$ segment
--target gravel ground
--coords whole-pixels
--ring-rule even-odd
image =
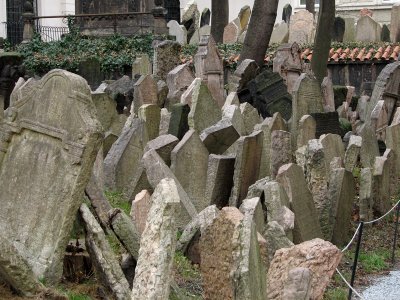
[[[391,271],[389,275],[375,279],[372,284],[372,285],[365,289],[362,293],[363,298],[366,300],[400,300],[400,290],[399,286],[400,280],[400,271]]]

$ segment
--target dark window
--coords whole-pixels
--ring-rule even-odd
[[[171,20],[175,20],[178,22],[180,22],[180,1],[178,0],[165,0],[164,3],[164,5],[167,10],[166,21],[168,22]]]
[[[22,42],[23,34],[23,21],[22,17],[23,9],[23,0],[7,0],[6,4],[7,6],[7,39],[12,43],[10,44],[15,45]]]

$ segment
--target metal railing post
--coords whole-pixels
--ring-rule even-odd
[[[361,222],[360,225],[359,233],[358,237],[356,250],[353,265],[352,270],[352,274],[350,283],[351,287],[354,287],[354,284],[358,260],[361,244],[363,230],[364,222]],[[351,300],[352,296],[352,290],[350,287],[349,291],[348,300]]]

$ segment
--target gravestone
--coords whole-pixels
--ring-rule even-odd
[[[311,282],[312,274],[309,268],[296,267],[290,270],[289,271],[287,279],[284,286],[283,295],[283,299],[289,300],[310,299],[311,289]]]
[[[240,136],[239,134],[229,119],[223,119],[213,126],[206,129],[201,133],[200,137],[206,147],[210,153],[215,154],[223,154],[229,147],[235,143]]]
[[[174,104],[181,102],[181,97],[183,94],[193,82],[195,78],[194,78],[193,74],[188,65],[183,64],[178,66],[168,73],[167,78],[167,83],[169,91],[167,98],[166,106],[169,107]]]
[[[289,27],[289,43],[297,42],[298,44],[310,43],[314,40],[315,32],[316,28],[313,14],[305,10],[300,10],[293,15],[290,20]]]
[[[56,282],[61,278],[63,267],[63,257],[77,212],[82,201],[85,186],[89,180],[93,164],[101,144],[102,134],[101,124],[96,117],[96,110],[91,98],[90,88],[82,77],[62,70],[53,70],[45,75],[41,80],[32,83],[27,90],[23,86],[19,89],[0,126],[0,201],[2,209],[0,210],[2,234],[5,239],[17,246],[20,255],[26,262],[36,278],[43,278],[48,282]],[[12,273],[0,276],[7,279],[7,275],[13,277]]]
[[[210,154],[208,163],[207,176],[206,188],[205,193],[205,197],[210,205],[214,204],[220,209],[228,205],[230,193],[233,185],[233,181],[235,158],[231,156],[224,156],[220,155]]]
[[[163,160],[166,164],[168,166],[172,165],[171,164],[171,153],[172,151],[178,143],[179,142],[178,138],[172,135],[168,134],[169,135],[161,135],[154,139],[148,142],[144,150],[144,152],[146,152],[152,149],[154,149]]]
[[[164,135],[168,134],[170,121],[171,121],[171,114],[166,108],[162,108],[160,112],[160,122],[159,133],[160,135]]]
[[[332,81],[330,77],[325,77],[322,82],[321,87],[322,92],[324,101],[324,111],[327,112],[334,112],[335,110],[335,105],[334,96],[333,85]]]
[[[346,27],[345,21],[344,19],[340,17],[336,17],[334,21],[333,32],[332,37],[332,41],[343,42],[345,30],[345,25]]]
[[[381,41],[386,42],[390,42],[390,31],[388,25],[384,24],[382,27],[381,36]]]
[[[179,103],[174,105],[173,105],[171,109],[171,114],[168,132],[168,134],[171,134],[175,136],[179,139],[183,139],[182,138],[189,129],[188,120],[188,116],[190,112],[190,109],[188,105],[184,105],[184,104]]]
[[[381,37],[381,27],[379,23],[378,23],[369,16],[367,14],[366,16],[359,17],[361,18],[357,21],[356,30],[356,41],[369,42],[379,42]]]
[[[285,120],[289,120],[292,115],[292,96],[288,93],[287,88],[281,76],[280,75],[269,70],[265,70],[254,79],[249,82],[244,90],[239,92],[238,95],[241,102],[248,102],[254,106],[259,111],[260,115],[264,118],[273,116],[274,113],[279,112]]]
[[[177,66],[181,64],[180,57],[181,48],[181,44],[177,42],[167,40],[162,42],[155,47],[154,51],[153,70],[153,74],[159,79],[166,80],[167,74]]]
[[[242,33],[247,27],[249,23],[251,15],[251,9],[249,5],[245,5],[247,6],[242,7],[238,15],[239,25],[240,23],[240,29]]]
[[[235,21],[233,21],[228,24],[228,25],[225,26],[223,36],[223,43],[226,44],[233,44],[237,42],[240,33],[240,29]]]
[[[192,104],[192,102],[193,90],[198,89],[202,82],[201,78],[195,78],[189,86],[183,93],[181,96],[180,102],[183,104],[188,105],[190,108]]]
[[[279,169],[281,166],[292,162],[293,158],[292,157],[291,136],[290,132],[285,131],[281,130],[276,130],[271,132],[271,142],[270,159],[271,163],[270,166],[270,170],[271,178],[275,178],[277,174]]]
[[[236,157],[234,175],[233,179],[234,183],[229,201],[229,205],[239,207],[246,197],[249,187],[258,180],[262,149],[263,135],[263,131],[257,131],[248,136],[241,137],[238,142],[236,153]]]
[[[174,254],[176,249],[178,222],[178,212],[180,208],[180,196],[176,184],[173,179],[168,178],[160,181],[155,190],[152,196],[152,205],[148,214],[145,228],[142,235],[138,261],[135,270],[135,274],[132,291],[132,299],[140,300],[144,298],[151,299],[165,299],[169,297],[170,285],[172,278],[172,271]]]
[[[104,76],[101,70],[101,65],[99,61],[95,58],[89,58],[79,63],[78,70],[79,75],[86,79],[88,83],[92,90],[95,90],[101,83],[104,78]]]
[[[193,91],[192,98],[192,103],[188,119],[189,128],[195,130],[200,133],[205,129],[217,123],[222,117],[222,113],[218,104],[214,99],[212,94],[207,85],[202,82],[201,84],[196,86]]]
[[[187,193],[198,212],[201,211],[206,207],[210,205],[204,197],[206,185],[208,161],[209,152],[201,140],[197,132],[193,130],[189,130],[182,139],[171,152],[171,170],[179,181],[184,189]]]
[[[307,186],[304,176],[302,168],[294,163],[284,165],[280,168],[276,179],[282,186],[286,192],[289,198],[290,206],[289,208],[295,213],[295,222],[293,232],[293,242],[296,244],[315,238],[322,237],[322,234],[315,207],[312,196]]]
[[[292,14],[292,6],[290,4],[286,4],[283,8],[282,15],[282,19],[285,23],[289,24],[290,22],[290,21]]]
[[[381,216],[391,209],[392,205],[391,206],[390,183],[390,167],[387,162],[387,158],[383,156],[383,157],[380,156],[375,158],[375,162],[373,168],[373,207],[374,215],[378,215]]]
[[[245,125],[243,119],[243,117],[238,106],[234,105],[231,105],[225,106],[226,104],[225,103],[222,113],[222,119],[228,119],[232,124],[235,129],[239,134],[241,136],[243,136],[247,134],[245,129]],[[258,111],[257,114],[257,118],[259,118],[258,115]]]
[[[140,107],[138,113],[138,118],[144,122],[144,126],[146,127],[146,131],[148,135],[148,140],[152,140],[159,136],[159,129],[160,125],[161,111],[159,107],[157,105],[153,104],[145,104]]]
[[[199,27],[200,19],[200,12],[199,14],[197,3],[193,1],[189,1],[186,5],[183,10],[181,21],[181,24],[184,25],[187,30],[188,36],[188,41],[191,40],[191,39],[195,32]]]
[[[375,132],[378,140],[383,141],[385,141],[385,132],[386,128],[389,124],[390,121],[390,117],[388,111],[388,107],[385,102],[384,100],[379,100],[371,113],[370,119],[370,124],[372,128]]]
[[[373,204],[373,172],[372,168],[362,168],[360,174],[360,188],[359,192],[360,206],[360,221],[368,221],[373,219],[373,210],[372,212]]]
[[[151,195],[148,190],[143,190],[138,194],[136,195],[134,201],[132,202],[132,206],[130,214],[131,218],[141,236],[145,228],[146,222],[146,221],[149,211],[151,207]]]
[[[201,16],[200,23],[200,27],[202,27],[206,25],[210,25],[211,13],[211,12],[209,8],[206,8],[202,11]]]
[[[335,110],[335,112],[319,113],[311,113],[311,116],[315,119],[316,123],[316,138],[319,138],[321,135],[330,133],[340,135],[342,135],[342,131],[340,127],[339,118],[338,114]]]
[[[288,42],[289,38],[289,27],[287,23],[283,21],[280,23],[275,24],[273,31],[271,35],[270,41],[269,43],[270,45],[275,44],[283,44]]]
[[[132,66],[132,78],[133,78],[137,75],[151,75],[152,73],[152,64],[148,55],[149,54],[141,54],[137,56]]]
[[[229,82],[229,90],[232,92],[238,92],[244,89],[248,82],[256,77],[259,72],[259,68],[257,64],[254,60],[248,59],[244,59],[238,66]],[[225,103],[226,105],[226,100]]]
[[[200,41],[199,45],[198,50],[194,58],[195,72],[196,78],[201,78],[207,85],[213,97],[220,107],[222,107],[225,101],[224,88],[224,71],[221,57],[220,56],[219,51],[213,38],[209,35],[200,37]]]
[[[331,162],[336,158],[338,157],[343,160],[345,155],[345,150],[344,145],[342,139],[339,135],[329,133],[324,135],[320,136],[319,140],[323,146],[324,156],[325,154],[326,166],[328,170],[329,170]]]
[[[392,42],[400,42],[400,3],[396,3],[394,4],[393,4],[391,12],[391,19],[390,26],[391,24],[390,34],[390,38]]]
[[[303,146],[308,144],[308,141],[316,138],[316,123],[313,117],[309,115],[305,115],[300,119],[299,124],[297,140],[297,149]]]
[[[246,102],[241,104],[240,103],[240,108],[241,114],[243,118],[244,127],[246,134],[247,135],[252,133],[254,129],[254,126],[260,123],[260,117],[256,108],[255,108],[250,104]]]
[[[182,25],[181,25],[175,20],[170,20],[167,25],[169,29],[169,34],[170,36],[174,36],[176,37],[176,41],[182,45],[186,45],[187,43],[187,32],[186,28]]]
[[[346,42],[351,42],[355,41],[356,35],[356,29],[355,25],[356,21],[353,17],[347,17],[343,18],[345,22],[345,31],[343,37],[343,41]]]
[[[360,150],[362,146],[362,141],[363,143],[362,137],[355,135],[351,135],[345,154],[344,163],[345,169],[350,172],[353,172],[354,169],[357,164],[360,154]]]
[[[142,75],[139,79],[134,85],[133,100],[133,109],[131,109],[131,114],[132,112],[137,115],[139,108],[144,104],[158,104],[158,93],[157,84],[155,80],[153,79],[151,75]]]

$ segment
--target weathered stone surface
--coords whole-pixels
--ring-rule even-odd
[[[289,43],[296,42],[300,44],[310,43],[314,40],[315,32],[315,23],[313,14],[305,10],[300,10],[292,15],[290,20],[289,27]]]
[[[13,96],[13,101],[0,125],[0,201],[1,205],[0,216],[0,225],[4,239],[24,250],[18,254],[26,261],[36,278],[42,277],[49,282],[56,282],[61,278],[62,272],[63,253],[68,241],[76,214],[82,201],[82,195],[91,175],[92,168],[101,144],[102,134],[101,124],[96,117],[96,109],[91,99],[90,89],[83,77],[61,70],[52,70],[39,81],[31,82],[29,88],[21,87]]]
[[[164,80],[158,80],[157,83],[158,96],[158,100],[157,104],[159,107],[163,107],[166,101],[169,91],[167,84]]]
[[[121,191],[129,188],[130,180],[135,171],[135,167],[140,160],[143,154],[143,150],[148,140],[148,136],[143,121],[136,118],[132,120],[132,125],[124,129],[117,141],[112,146],[104,161],[104,165],[105,183],[108,189]]]
[[[146,131],[148,135],[148,140],[152,140],[159,136],[159,131],[161,115],[161,110],[157,105],[153,104],[143,104],[139,109],[138,114],[138,118],[144,122],[144,126],[146,127]]]
[[[167,83],[169,90],[166,107],[169,107],[174,104],[181,102],[181,96],[188,88],[192,83],[195,78],[194,77],[192,72],[187,64],[183,64],[178,66],[168,73],[167,78]]]
[[[309,115],[306,115],[302,116],[299,122],[297,141],[297,148],[299,148],[305,145],[307,145],[309,140],[315,139],[316,135],[316,123],[313,117]]]
[[[388,113],[388,107],[385,102],[384,100],[379,100],[381,101],[378,101],[374,109],[372,110],[370,118],[370,125],[375,132],[378,140],[382,141],[386,141],[385,140],[386,127],[389,125],[390,117]]]
[[[260,251],[254,224],[241,214],[237,208],[229,207],[225,207],[214,220],[212,224],[206,229],[200,240],[201,260],[201,269],[204,285],[204,296],[208,299],[235,299],[235,295],[239,295],[239,299],[265,299],[265,283],[266,283],[264,270],[260,255]]]
[[[202,82],[201,78],[195,78],[189,86],[184,92],[181,96],[181,100],[180,101],[181,103],[189,106],[190,108],[192,105],[193,90],[199,89],[199,88]]]
[[[339,42],[343,42],[343,38],[345,30],[345,22],[343,18],[339,17],[335,17],[332,34],[332,40],[335,41]]]
[[[196,131],[192,130],[189,130],[178,144],[176,145],[171,154],[171,170],[179,181],[183,188],[187,193],[192,202],[196,208],[197,211],[202,211],[205,207],[209,206],[209,204],[204,196],[205,192],[207,176],[208,159],[209,153],[207,149],[204,145]]]
[[[133,78],[137,75],[141,75],[139,76],[146,75],[151,75],[152,73],[152,64],[148,55],[149,54],[140,54],[135,60],[133,64],[132,65],[132,78]]]
[[[283,21],[280,23],[275,24],[270,40],[270,45],[275,44],[273,43],[279,44],[283,44],[288,42],[289,38],[289,27],[287,23]]]
[[[242,102],[248,102],[254,106],[259,112],[263,118],[273,116],[274,113],[279,112],[285,120],[289,120],[292,115],[292,97],[289,93],[282,77],[277,73],[273,72],[270,70],[265,70],[248,83],[246,88],[240,92],[239,97]]]
[[[234,105],[226,105],[226,102],[225,104],[222,111],[222,119],[228,119],[239,134],[241,136],[247,135],[244,122],[243,117],[238,106]]]
[[[342,130],[340,127],[339,116],[338,112],[334,111],[336,112],[318,113],[311,113],[310,115],[315,119],[316,123],[316,138],[319,138],[321,135],[330,133],[333,134],[341,135],[342,134]]]
[[[151,195],[148,190],[143,190],[138,194],[136,195],[134,201],[132,202],[132,206],[131,210],[130,215],[140,235],[143,233],[146,224],[147,216],[151,206],[151,202],[150,199]]]
[[[386,147],[392,150],[393,150],[395,159],[394,158],[395,164],[395,169],[396,179],[397,185],[400,181],[400,173],[399,175],[400,166],[400,124],[395,124],[397,125],[392,125],[386,128]],[[364,138],[363,141],[363,146],[361,149],[361,153],[363,152],[364,146]],[[379,152],[375,152],[373,153],[377,153],[376,156],[379,156]]]
[[[181,64],[180,59],[181,45],[177,42],[167,40],[162,42],[155,47],[154,56],[153,74],[159,79],[166,80],[167,74],[177,66]]]
[[[210,153],[215,154],[223,154],[240,136],[236,129],[232,124],[230,120],[226,119],[223,119],[216,124],[206,129],[201,133],[200,137],[206,147]]]
[[[386,162],[389,168],[389,182],[390,180],[389,187],[389,192],[392,196],[396,194],[398,189],[397,186],[396,166],[395,155],[394,151],[391,149],[387,148],[384,153],[383,156],[387,159]]]
[[[374,20],[369,16],[361,16],[357,22],[356,29],[356,40],[359,41],[368,42],[366,41],[373,42],[379,42],[381,39],[381,26]]]
[[[193,1],[189,1],[183,9],[182,13],[181,22],[184,25],[188,32],[188,40],[190,40],[198,28],[200,19],[200,13],[198,9],[197,3]]]
[[[323,97],[324,103],[324,111],[327,112],[331,112],[335,111],[335,105],[334,96],[333,85],[332,81],[330,77],[325,77],[321,85],[321,89]]]
[[[235,158],[231,156],[224,156],[220,155],[210,154],[208,163],[207,174],[207,178],[205,194],[205,198],[209,204],[215,204],[219,209],[228,205],[230,195],[233,184],[233,178],[234,170]]]
[[[232,190],[229,202],[230,206],[240,206],[241,202],[246,197],[249,186],[257,181],[259,174],[259,167],[261,158],[263,135],[262,131],[257,131],[248,136],[242,137],[238,140],[233,181],[234,181]]]
[[[233,92],[229,93],[226,99],[223,107],[222,108],[223,111],[227,106],[234,105],[238,107],[240,106],[240,102],[238,96],[236,92]]]
[[[291,141],[291,136],[290,132],[285,131],[281,130],[276,130],[271,132],[271,141],[270,160],[271,162],[270,167],[271,171],[270,173],[272,178],[275,178],[278,172],[279,168],[283,165],[293,162],[292,154]]]
[[[158,90],[156,81],[152,77],[151,75],[142,75],[139,79],[134,85],[134,89],[133,110],[131,107],[131,114],[133,113],[137,115],[139,108],[144,104],[158,104]]]
[[[219,213],[220,212],[216,205],[211,205],[206,208],[197,215],[185,228],[182,234],[177,243],[177,250],[181,252],[185,254],[191,242],[199,232],[202,234],[204,233],[208,226],[210,226]]]
[[[171,153],[172,151],[178,143],[179,142],[178,138],[172,135],[168,134],[169,135],[161,135],[155,139],[147,143],[146,148],[145,146],[144,152],[146,152],[150,150],[150,149],[154,149],[163,160],[166,164],[168,166],[172,165],[171,164]]]
[[[363,140],[362,141],[362,137],[354,135],[353,134],[350,138],[349,143],[346,150],[344,160],[345,169],[350,172],[353,172],[354,168],[356,165],[358,161]]]
[[[106,131],[104,135],[103,146],[103,157],[105,158],[107,155],[112,146],[116,141],[120,135],[127,121],[127,116],[123,114],[120,114],[115,118],[108,131]]]
[[[355,27],[356,19],[352,17],[346,17],[344,18],[345,24],[345,30],[343,38],[344,43],[345,42],[351,42],[355,41],[356,31]]]
[[[243,90],[246,86],[248,82],[255,78],[259,71],[259,68],[257,64],[254,60],[248,59],[246,59],[240,63],[234,73],[233,77],[229,86],[230,91],[235,92]]]
[[[362,142],[362,146],[360,150],[360,159],[362,167],[366,168],[373,167],[374,161],[376,156],[379,156],[379,151],[378,142],[376,138],[376,136],[373,130],[368,126],[364,126],[361,132]],[[391,144],[387,146],[392,149]],[[390,132],[390,129],[386,129],[389,130]],[[389,134],[390,136],[390,133],[386,133]],[[388,139],[390,140],[389,136]]]
[[[172,114],[166,108],[162,108],[160,112],[160,121],[159,134],[162,135],[167,135],[169,130],[169,125],[171,120],[171,116]]]
[[[207,86],[203,83],[199,84],[201,85],[195,87],[193,91],[192,100],[192,104],[188,118],[188,123],[190,128],[200,132],[209,127],[216,124],[222,118],[222,114],[220,108],[214,99]]]
[[[334,273],[336,268],[341,260],[342,254],[340,250],[329,242],[319,239],[315,239],[289,248],[281,249],[277,251],[269,269],[267,281],[268,299],[283,299],[284,286],[288,279],[289,272],[294,268],[300,267],[309,269],[313,275],[311,281],[311,286],[310,299],[322,299],[325,289]]]
[[[400,42],[400,4],[398,3],[396,3],[392,5],[391,18],[390,27],[391,25],[390,32],[390,38],[392,42]]]
[[[90,211],[86,204],[82,204],[80,208],[80,212],[85,225],[86,233],[86,246],[89,253],[96,268],[98,277],[103,284],[111,290],[116,299],[124,300],[130,298],[130,292],[129,285],[114,253],[107,241],[106,237],[102,229]]]
[[[202,36],[200,40],[198,51],[194,58],[195,71],[196,70],[195,74],[197,78],[201,78],[203,82],[205,82],[212,96],[218,104],[219,107],[222,107],[225,101],[224,90],[224,82],[223,73],[224,75],[222,60],[215,42],[211,35],[206,36]]]
[[[246,216],[247,215],[255,225],[257,232],[262,233],[264,232],[265,228],[265,222],[264,213],[262,207],[261,201],[259,197],[254,197],[256,198],[247,199],[243,200],[242,204],[240,205],[239,209],[242,214]]]
[[[115,121],[118,119],[118,113],[116,109],[117,102],[113,99],[107,94],[103,92],[92,92],[91,94],[93,102],[95,105],[97,113],[97,117],[100,122],[102,126],[104,131],[107,132]]]
[[[390,179],[389,166],[387,163],[387,157],[376,157],[373,169],[373,205],[374,215],[382,215],[389,211],[391,207],[390,194]]]
[[[329,170],[330,164],[335,157],[340,157],[338,158],[344,159],[345,151],[344,146],[342,140],[340,136],[335,134],[327,134],[320,136],[320,138],[319,139],[323,147],[323,148],[327,170]]]
[[[170,20],[167,24],[167,25],[169,29],[169,34],[170,36],[174,36],[176,37],[176,41],[180,43],[182,45],[186,45],[187,43],[187,28],[186,30],[185,26],[181,25],[175,20]]]
[[[188,116],[190,112],[190,109],[188,105],[186,105],[178,103],[178,104],[173,105],[171,109],[171,114],[169,126],[168,133],[175,136],[179,139],[181,139],[189,129],[188,120]]]
[[[308,268],[297,267],[289,270],[287,278],[284,284],[283,299],[290,300],[305,300],[310,299],[311,289],[311,284],[312,274]]]
[[[223,43],[226,44],[233,44],[237,42],[240,34],[240,27],[239,29],[240,23],[241,22],[237,19],[235,19],[227,25],[225,26],[223,36]],[[239,23],[239,27],[238,24],[238,22]]]
[[[115,81],[110,84],[105,88],[104,92],[108,94],[113,100],[117,102],[117,108],[118,113],[123,113],[125,105],[128,108],[133,100],[133,96],[134,88],[135,81],[130,79],[129,76],[124,76],[119,79]]]
[[[238,18],[240,22],[240,26],[242,31],[246,29],[250,20],[251,14],[251,7],[248,5],[246,5],[242,7],[238,15]]]
[[[200,23],[200,27],[207,25],[210,25],[211,16],[211,12],[209,8],[204,8],[201,14]]]
[[[289,208],[295,213],[295,221],[293,233],[293,240],[295,244],[322,236],[321,230],[312,196],[308,188],[303,174],[303,170],[297,165],[292,163],[282,166],[279,170],[277,177],[277,181],[283,186],[289,198],[290,206]]]
[[[288,248],[294,246],[293,242],[292,242],[288,239],[282,226],[278,224],[279,223],[275,221],[271,221],[267,223],[266,230],[265,229],[264,235],[266,238],[268,250],[268,262],[267,267],[269,268],[270,265],[277,250],[284,248]]]
[[[330,210],[329,230],[331,230],[331,235],[330,239],[332,243],[338,246],[342,246],[349,241],[349,233],[351,225],[351,218],[355,196],[355,187],[356,189],[354,178],[351,172],[347,171],[343,168],[336,168],[331,171],[329,186],[328,195],[330,202]]]
[[[154,190],[163,178],[170,178],[174,179],[177,187],[181,203],[181,208],[178,212],[177,223],[179,228],[184,228],[191,220],[191,219],[197,215],[197,211],[194,205],[189,197],[173,173],[163,161],[156,151],[152,149],[146,152],[143,156],[142,162],[146,171],[147,178],[149,183]]]
[[[360,189],[359,193],[360,203],[360,220],[365,221],[372,220],[373,216],[372,208],[373,206],[373,172],[372,168],[362,168],[360,174]]]
[[[243,119],[246,134],[248,135],[252,133],[256,124],[260,123],[260,117],[256,108],[255,108],[250,104],[246,102],[247,103],[244,103],[240,104],[240,109]]]
[[[145,229],[142,235],[138,261],[136,266],[131,299],[167,299],[169,295],[171,279],[171,274],[176,244],[178,212],[180,208],[180,198],[177,187],[173,179],[163,179],[158,184],[151,199],[152,205],[148,215]]]

